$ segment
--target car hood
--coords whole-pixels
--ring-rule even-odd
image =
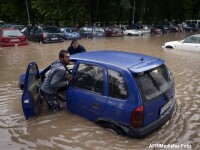
[[[168,45],[172,45],[180,43],[180,41],[169,41],[171,42],[167,42],[166,41],[165,46]]]

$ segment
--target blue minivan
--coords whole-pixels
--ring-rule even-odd
[[[154,130],[162,126],[172,115],[175,105],[175,89],[173,76],[164,63],[164,60],[146,55],[127,52],[108,50],[104,50],[100,51],[95,51],[76,54],[70,57],[72,64],[71,70],[73,78],[63,96],[66,98],[66,107],[69,111],[84,117],[99,124],[104,127],[109,129],[121,135],[126,135],[132,137],[142,137]],[[27,119],[40,113],[42,106],[43,99],[40,95],[40,90],[39,88],[47,73],[50,67],[48,67],[39,73],[37,64],[33,62],[29,64],[25,75],[24,90],[22,97],[22,107],[24,114]]]

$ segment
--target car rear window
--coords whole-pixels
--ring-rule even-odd
[[[5,37],[16,36],[23,36],[23,34],[18,30],[4,30],[3,33],[4,38]]]
[[[101,28],[99,28],[95,27],[94,30],[96,32],[103,32],[105,31]]]
[[[151,100],[157,97],[167,91],[172,85],[174,81],[173,82],[173,78],[171,74],[165,65],[161,65],[161,66],[146,72],[135,75],[134,76],[135,78],[144,102]]]

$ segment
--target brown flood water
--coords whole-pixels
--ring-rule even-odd
[[[30,42],[28,46],[20,47],[0,48],[0,134],[0,150],[25,150],[29,149],[46,150],[56,149],[77,150],[118,150],[149,149],[150,144],[177,144],[175,145],[187,144],[191,145],[191,149],[200,149],[200,53],[177,50],[164,50],[160,47],[167,41],[183,39],[191,33],[184,34],[172,33],[173,34],[155,35],[147,35],[140,37],[122,37],[110,38],[88,39],[83,39],[79,41],[88,51],[109,49],[110,50],[120,50],[141,53],[161,58],[165,60],[167,65],[170,69],[174,76],[176,84],[176,100],[178,106],[171,119],[161,128],[146,137],[142,139],[133,139],[116,135],[102,128],[96,124],[69,112],[65,109],[57,113],[53,113],[48,110],[44,111],[40,116],[31,119],[27,121],[24,118],[21,106],[21,97],[22,93],[18,86],[18,81],[20,74],[26,71],[27,64],[32,61],[36,61],[40,69],[45,67],[58,58],[58,53],[61,49],[65,49],[69,46],[70,42],[66,41],[62,43],[50,44],[42,44]]]

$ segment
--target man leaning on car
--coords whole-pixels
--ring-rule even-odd
[[[65,50],[61,50],[59,53],[59,60],[55,61],[51,66],[51,70],[48,76],[49,77],[46,77],[41,87],[41,93],[50,108],[55,112],[61,110],[61,109],[60,105],[58,101],[58,96],[57,94],[59,89],[62,88],[67,87],[70,80],[70,75],[67,70],[66,65],[69,65],[70,63],[70,54]]]

